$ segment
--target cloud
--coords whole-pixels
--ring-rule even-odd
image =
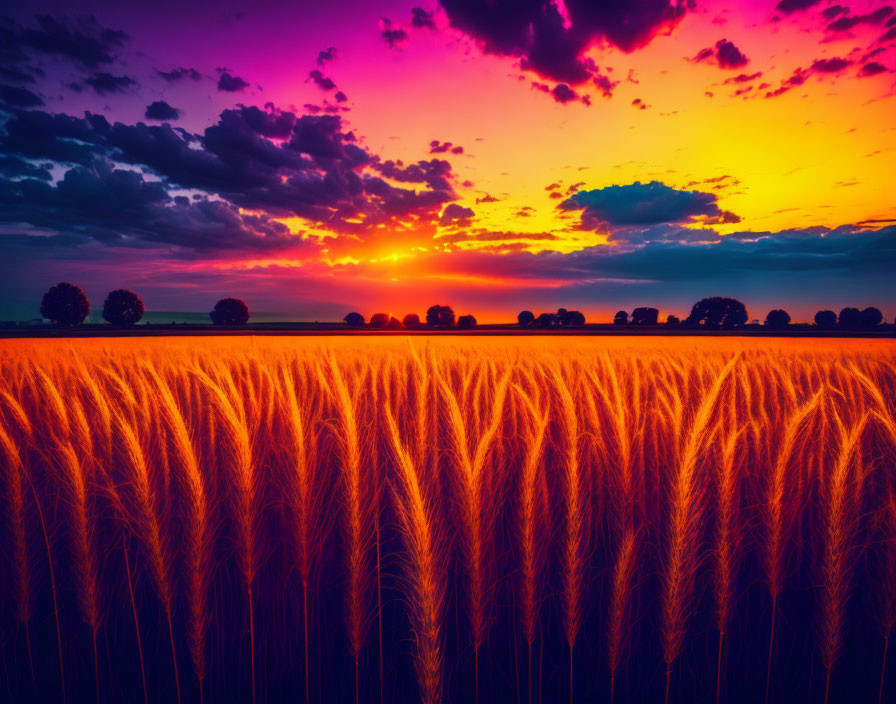
[[[820,3],[822,0],[780,0],[776,6],[777,10],[785,14],[790,14],[803,11]]]
[[[429,144],[429,153],[434,154],[441,153],[464,154],[464,147],[460,145],[455,145],[451,142],[441,142],[438,140],[432,140]]]
[[[435,24],[433,14],[432,12],[428,12],[422,8],[418,7],[414,7],[411,11],[411,26],[417,29],[435,29]]]
[[[830,20],[840,15],[849,13],[849,8],[842,5],[833,5],[824,9],[821,13],[822,18],[826,20]]]
[[[0,178],[29,178],[48,181],[52,179],[49,169],[54,165],[48,163],[44,164],[35,164],[15,156],[0,156]]]
[[[199,81],[202,77],[199,71],[193,68],[177,67],[169,71],[165,71],[157,70],[157,74],[167,82],[177,82],[185,79],[189,79],[195,81]]]
[[[752,74],[748,74],[742,73],[726,79],[722,83],[726,85],[731,84],[739,84],[753,81],[761,77],[764,74],[761,72],[757,72]]]
[[[0,103],[10,107],[26,108],[30,108],[42,106],[44,102],[42,98],[28,89],[17,86],[2,85],[0,88]]]
[[[266,110],[242,106],[221,112],[218,122],[197,135],[167,124],[160,125],[109,123],[103,116],[88,114],[81,118],[35,110],[16,114],[4,124],[0,145],[1,153],[27,160],[43,160],[90,170],[98,160],[111,160],[155,175],[165,189],[190,189],[247,210],[265,212],[278,217],[300,217],[332,232],[363,234],[393,220],[399,228],[437,221],[445,203],[455,200],[450,162],[434,159],[409,164],[383,159],[355,144],[357,140],[337,115],[297,115],[268,106]]]
[[[852,61],[839,57],[816,59],[808,69],[798,68],[794,70],[792,74],[781,82],[777,88],[766,91],[764,98],[774,98],[788,92],[792,89],[802,85],[814,74],[835,74],[840,73],[852,65]],[[760,89],[770,88],[769,84],[761,84]]]
[[[608,75],[600,73],[600,71],[595,68],[592,79],[592,81],[595,86],[601,93],[604,98],[611,98],[615,88],[619,85],[620,81],[611,79]]]
[[[219,91],[230,92],[238,92],[244,90],[250,83],[239,77],[231,75],[228,71],[223,71],[220,76],[217,86]]]
[[[628,53],[648,44],[657,35],[670,32],[684,16],[691,3],[686,0],[639,0],[633,3],[566,0],[563,15],[553,0],[533,0],[529,2],[514,0],[497,0],[485,3],[480,0],[440,0],[450,26],[472,38],[485,53],[518,59],[523,69],[534,73],[545,79],[574,86],[584,82],[592,76],[585,52],[595,44],[606,43]]]
[[[868,77],[880,74],[888,70],[885,66],[878,62],[874,61],[864,65],[859,73],[859,77]]]
[[[32,50],[39,53],[59,56],[75,62],[89,69],[95,69],[102,65],[113,62],[116,51],[123,47],[129,37],[125,32],[102,27],[92,15],[75,18],[56,18],[45,14],[36,16],[37,27],[20,27],[10,22],[3,38],[6,46],[3,51],[7,61],[13,56],[23,61],[25,50]]]
[[[390,48],[397,48],[408,39],[407,31],[397,25],[393,25],[390,19],[385,18],[380,19],[380,35]]]
[[[721,237],[716,231],[710,228],[699,228],[683,227],[669,223],[660,223],[655,225],[619,227],[612,230],[608,237],[608,241],[615,243],[624,243],[630,245],[644,245],[654,243],[701,244],[712,243],[720,241]]]
[[[489,242],[493,243],[544,242],[557,241],[561,239],[557,234],[545,232],[531,233],[524,233],[505,231],[492,231],[483,229],[443,233],[436,238],[435,242],[439,244],[455,244],[463,242]]]
[[[319,51],[317,59],[317,64],[322,67],[328,62],[335,60],[337,57],[337,49],[334,47],[327,47],[329,48]]]
[[[829,23],[826,28],[829,32],[846,32],[858,25],[881,25],[893,12],[893,8],[888,6],[882,6],[868,13],[860,15],[853,15],[849,14],[843,15]]]
[[[180,112],[164,101],[155,101],[146,107],[145,116],[148,119],[163,121],[174,120],[180,118]]]
[[[475,249],[457,250],[449,254],[438,253],[442,270],[448,267],[469,276],[500,276],[512,279],[550,282],[552,288],[559,288],[569,300],[570,290],[579,289],[586,300],[619,300],[619,294],[608,294],[606,286],[615,284],[624,288],[651,292],[661,304],[674,305],[684,289],[691,301],[717,291],[724,295],[783,296],[792,302],[796,296],[814,306],[831,297],[831,281],[842,282],[835,294],[838,298],[864,286],[872,300],[879,299],[882,284],[888,280],[896,261],[896,225],[872,231],[845,225],[839,228],[812,228],[774,232],[746,232],[714,238],[703,230],[704,241],[658,240],[635,246],[595,245],[567,254],[549,250],[536,253],[521,251],[498,256]],[[434,261],[420,266],[440,266]]]
[[[475,212],[471,209],[460,205],[456,203],[450,203],[443,210],[439,223],[442,226],[454,225],[459,226],[469,226],[471,218],[475,217]]]
[[[678,190],[657,181],[643,184],[639,182],[626,185],[615,185],[598,189],[580,191],[561,203],[559,207],[565,210],[582,210],[581,229],[591,230],[604,226],[614,227],[636,225],[650,225],[664,223],[702,223],[737,222],[741,219],[732,213],[719,208],[716,194],[697,191]]]
[[[25,222],[34,227],[63,234],[67,247],[97,242],[112,246],[143,247],[175,246],[179,248],[212,252],[220,250],[255,251],[301,245],[285,226],[265,216],[241,215],[237,207],[222,201],[202,199],[192,201],[182,196],[171,197],[161,183],[145,180],[142,174],[130,170],[114,169],[102,162],[95,162],[90,169],[79,167],[69,170],[56,185],[31,178],[17,181],[0,181],[0,222],[11,223]],[[25,236],[19,243],[45,247],[47,243],[43,236]]]
[[[419,161],[414,164],[404,165],[402,161],[395,161],[389,160],[379,163],[373,163],[372,167],[384,176],[396,181],[410,183],[425,183],[435,190],[451,191],[449,180],[451,173],[451,166],[448,161],[437,159]]]
[[[16,65],[10,59],[9,63],[4,64],[0,63],[0,75],[6,80],[17,83],[24,83],[31,84],[35,83],[37,79],[45,77],[45,72],[40,68],[36,66]],[[4,53],[0,49],[0,62]],[[3,39],[2,34],[0,34],[0,43]]]
[[[313,81],[322,91],[329,91],[335,89],[336,85],[334,81],[328,77],[324,76],[320,70],[315,69],[309,72],[309,79]]]
[[[812,63],[811,70],[823,73],[838,73],[851,65],[851,61],[843,58],[835,57],[836,58],[824,59],[818,59]]]
[[[576,101],[580,101],[587,105],[590,105],[590,99],[587,94],[581,95],[565,83],[557,84],[552,89],[549,85],[536,81],[532,81],[531,87],[539,91],[548,94],[557,102],[561,104],[565,104]]]
[[[766,92],[764,98],[771,98],[777,97],[789,91],[793,88],[803,85],[811,74],[810,70],[805,70],[801,68],[797,68],[790,76],[782,81],[778,88]]]
[[[137,82],[132,78],[128,76],[119,76],[104,72],[98,72],[85,79],[85,83],[94,89],[96,93],[102,95],[114,93],[123,93],[133,86],[137,85]]]
[[[564,104],[578,99],[578,94],[566,84],[562,83],[555,86],[551,91],[551,93],[555,101]]]
[[[694,57],[693,62],[703,62],[705,61],[714,63],[723,69],[736,69],[744,67],[749,63],[749,59],[741,52],[736,45],[726,39],[719,39],[713,47],[709,47],[702,50]]]
[[[502,200],[490,194],[486,193],[485,195],[476,198],[476,204],[487,203],[498,202]]]

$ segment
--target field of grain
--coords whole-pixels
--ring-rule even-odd
[[[686,702],[892,701],[896,694],[896,661],[887,668],[888,641],[896,621],[896,345],[889,341],[650,338],[252,338],[5,341],[0,348],[0,691],[7,701],[186,702]]]

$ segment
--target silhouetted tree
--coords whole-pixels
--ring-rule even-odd
[[[619,310],[615,315],[613,321],[615,325],[628,325],[628,312]]]
[[[665,325],[671,328],[678,327],[681,322],[677,316],[669,314],[667,318]]]
[[[570,326],[577,327],[584,326],[586,321],[584,315],[579,311],[568,311],[568,325]]]
[[[520,328],[527,328],[531,326],[535,319],[534,314],[528,310],[523,310],[518,315],[518,324]]]
[[[557,324],[561,326],[565,326],[569,325],[569,311],[564,308],[559,308],[556,314],[556,320]]]
[[[393,316],[390,316],[386,325],[386,329],[394,330],[401,329],[404,327],[399,319]]]
[[[691,313],[685,322],[689,327],[697,327],[702,326],[709,329],[731,328],[743,325],[748,321],[748,313],[744,304],[736,299],[724,297],[710,297],[699,300],[693,307]]]
[[[426,317],[426,325],[433,327],[453,327],[455,323],[455,316],[454,312],[449,306],[433,305],[427,310]]]
[[[854,307],[846,307],[840,311],[838,319],[838,325],[843,328],[854,329],[861,327],[862,319],[861,311]]]
[[[861,311],[861,324],[863,328],[874,328],[882,322],[883,316],[880,310],[875,307],[867,307]]]
[[[549,328],[557,325],[557,318],[556,314],[550,313],[543,313],[538,316],[534,322],[534,326],[540,328]]]
[[[104,303],[102,317],[111,324],[117,326],[127,326],[134,325],[144,316],[144,304],[137,294],[129,290],[119,289],[110,292]]]
[[[814,317],[814,322],[817,327],[827,329],[835,327],[837,323],[837,315],[834,311],[828,310],[821,310],[816,313]]]
[[[411,329],[420,328],[420,320],[418,315],[414,313],[411,313],[404,316],[403,321],[402,321],[404,328]]]
[[[791,316],[784,309],[775,309],[768,312],[764,323],[765,326],[773,329],[786,329],[791,321]]]
[[[457,320],[457,327],[463,329],[471,329],[476,327],[477,323],[476,318],[472,315],[461,315]]]
[[[390,316],[385,313],[375,313],[371,318],[369,323],[370,327],[376,328],[385,329],[388,324],[390,320]]]
[[[218,301],[213,310],[209,314],[212,323],[216,325],[242,325],[248,322],[250,315],[248,307],[242,300],[234,298],[225,298]]]
[[[631,325],[656,325],[658,322],[658,309],[650,307],[638,307],[632,312],[631,321]]]
[[[357,312],[351,312],[344,317],[344,321],[348,326],[355,327],[363,326],[365,324],[365,320],[364,316]]]
[[[76,325],[84,321],[89,313],[89,301],[81,288],[66,282],[62,282],[50,288],[48,292],[43,296],[40,309],[42,317],[51,320],[54,324],[62,326]]]

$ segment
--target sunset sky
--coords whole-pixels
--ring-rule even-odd
[[[199,2],[40,2],[20,3],[0,25],[0,320],[34,318],[44,290],[63,279],[84,287],[96,312],[109,289],[130,288],[142,295],[148,311],[207,312],[222,295],[243,298],[252,310],[288,320],[337,320],[349,311],[421,313],[432,303],[448,304],[485,322],[512,320],[519,310],[580,309],[594,323],[642,304],[682,316],[701,296],[724,295],[743,299],[754,319],[779,306],[804,321],[821,308],[878,305],[889,321],[896,315],[896,198],[896,8],[883,2],[804,0],[774,2],[522,0]]]

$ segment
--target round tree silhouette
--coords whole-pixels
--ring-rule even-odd
[[[137,294],[129,290],[119,289],[110,292],[104,303],[102,317],[112,325],[124,327],[134,325],[142,318],[145,310],[143,302]]]
[[[212,323],[216,325],[242,325],[248,322],[250,315],[248,307],[242,300],[233,298],[225,298],[218,301],[213,310],[209,314]]]
[[[50,288],[48,292],[43,296],[40,309],[42,317],[51,320],[54,324],[62,326],[76,325],[84,321],[89,313],[89,301],[81,288],[66,282],[62,282]]]
[[[518,323],[519,327],[524,328],[530,327],[535,320],[535,316],[532,312],[528,310],[523,310],[518,315]]]

